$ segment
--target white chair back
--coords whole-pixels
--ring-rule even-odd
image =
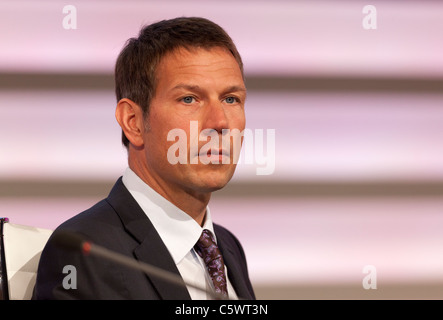
[[[36,279],[36,275],[41,253],[48,239],[53,231],[46,229],[22,225],[14,224],[7,222],[3,224],[3,230],[4,252],[8,282],[9,300],[27,300],[31,299]]]

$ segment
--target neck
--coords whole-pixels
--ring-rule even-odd
[[[160,195],[186,213],[196,221],[201,227],[205,219],[206,209],[211,196],[211,192],[195,192],[197,191],[187,189],[179,185],[168,183],[153,173],[153,171],[145,167],[144,162],[133,161],[129,160],[129,166],[134,173]]]

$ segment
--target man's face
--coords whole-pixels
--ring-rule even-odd
[[[155,93],[150,105],[150,109],[146,124],[148,128],[144,135],[146,167],[150,174],[159,184],[172,188],[178,188],[191,193],[211,192],[221,188],[231,179],[235,169],[232,138],[230,146],[222,145],[222,131],[237,129],[241,132],[245,129],[245,118],[244,105],[246,97],[246,90],[241,72],[237,62],[230,52],[223,48],[216,47],[209,50],[198,48],[189,51],[185,49],[179,49],[163,57],[156,70],[157,84]],[[168,158],[168,149],[178,141],[168,141],[168,132],[179,129],[186,133],[186,163],[171,164]],[[203,129],[213,129],[211,136],[216,135],[219,139],[218,150],[211,148],[213,153],[224,152],[224,154],[212,156],[211,160],[218,160],[218,164],[211,163],[205,164],[200,161],[201,157],[208,156],[206,152],[198,154],[211,138],[199,139],[195,134],[196,130],[199,135]]]

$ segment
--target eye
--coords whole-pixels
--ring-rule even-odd
[[[230,96],[230,97],[225,98],[225,102],[229,104],[232,104],[238,102],[238,99],[234,97]]]
[[[186,104],[190,104],[194,102],[195,102],[195,98],[191,96],[187,96],[185,97],[180,100]]]

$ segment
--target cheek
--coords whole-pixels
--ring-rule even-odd
[[[161,156],[164,152],[166,145],[170,143],[167,141],[167,137],[169,129],[165,125],[165,120],[158,116],[158,115],[154,113],[149,115],[149,120],[146,127],[149,129],[145,132],[144,139],[147,153],[157,157]]]
[[[244,129],[246,124],[245,114],[244,111],[239,111],[232,114],[231,113],[231,118],[229,122],[231,128],[236,128],[240,130],[240,131]]]
[[[185,114],[181,114],[176,108],[171,107],[165,103],[161,108],[156,107],[152,111],[150,122],[151,127],[155,127],[158,132],[163,132],[166,139],[167,132],[168,132],[174,129],[182,129],[188,132],[189,128],[189,120],[191,117]]]
[[[168,152],[171,146],[175,145],[174,150],[178,145],[183,153],[183,148],[186,149],[186,153],[188,153],[190,137],[191,132],[197,130],[190,130],[190,122],[182,119],[178,119],[172,115],[166,119],[159,117],[153,117],[150,124],[151,128],[145,136],[145,143],[147,147],[147,153],[152,153],[152,155],[159,162],[167,160]]]

